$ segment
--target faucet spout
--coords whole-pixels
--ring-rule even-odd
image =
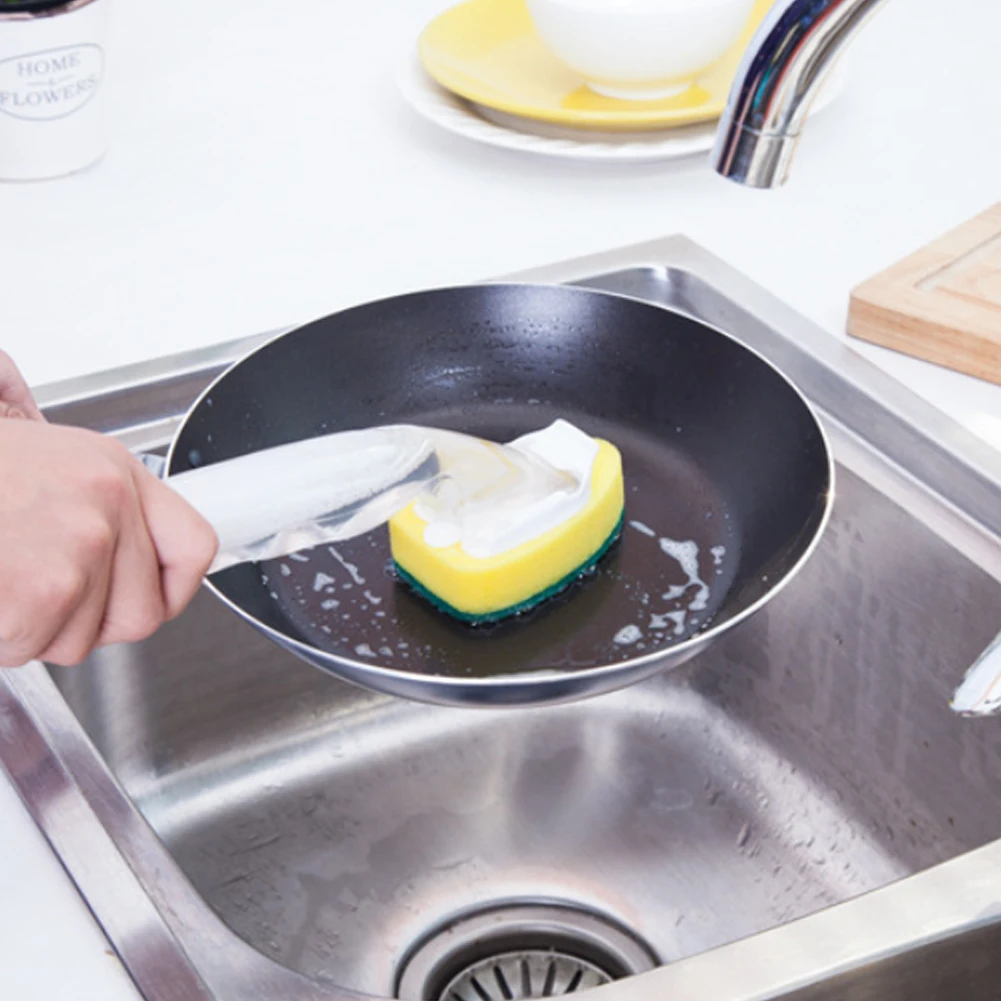
[[[799,136],[811,103],[830,67],[860,29],[887,0],[777,0],[749,45],[732,84],[727,106],[720,121],[711,163],[719,174],[743,185],[760,188],[774,188],[786,181]]]

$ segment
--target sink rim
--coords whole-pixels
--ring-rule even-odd
[[[0,674],[0,757],[27,806],[123,960],[144,998],[204,1001],[219,997],[241,1001],[280,995],[294,1001],[361,998],[356,992],[310,979],[272,962],[236,936],[206,905],[100,757],[41,663]],[[788,924],[597,989],[605,1001],[636,1001],[653,989],[674,998],[713,996],[721,1001],[773,997],[896,952],[1001,919],[1001,910],[988,888],[1001,877],[1001,839],[902,880]],[[633,269],[692,276],[789,343],[790,368],[810,372],[816,394],[797,380],[812,404],[843,428],[845,434],[886,455],[869,432],[867,414],[839,413],[827,383],[841,379],[889,419],[929,442],[933,455],[894,456],[913,475],[957,509],[964,528],[1001,542],[1001,513],[989,503],[1001,488],[1001,455],[861,357],[848,357],[843,345],[686,238],[677,236],[512,276],[518,281],[575,281]],[[250,339],[43,388],[38,397],[61,420],[85,422],[96,401],[122,400],[132,389],[140,397],[147,385],[173,379],[183,388],[185,375],[227,364],[263,338]],[[167,441],[179,417],[162,414],[112,430],[130,446],[150,448]]]

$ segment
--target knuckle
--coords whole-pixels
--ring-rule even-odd
[[[38,655],[45,662],[62,666],[74,666],[85,660],[91,651],[91,646],[81,639],[72,639],[68,640],[59,640]]]
[[[137,621],[129,624],[117,630],[113,642],[118,643],[138,643],[148,638],[156,632],[159,624],[142,624]]]
[[[116,536],[115,530],[107,519],[102,517],[92,517],[80,520],[76,527],[76,543],[82,559],[90,563],[108,556],[114,548]]]
[[[216,555],[219,547],[219,541],[215,531],[208,522],[199,517],[192,532],[192,572],[199,578],[205,574]]]
[[[115,511],[123,509],[127,504],[130,493],[130,485],[121,467],[115,462],[107,460],[95,464],[88,474],[87,485],[90,492],[105,509]]]
[[[58,620],[67,619],[79,604],[86,591],[87,585],[87,574],[79,564],[67,563],[61,566],[51,566],[38,580],[33,590],[33,608],[47,611],[48,615]]]
[[[94,434],[101,446],[103,453],[114,465],[120,469],[128,465],[132,460],[131,452],[120,442],[108,436],[91,432],[89,433]]]
[[[19,665],[41,656],[57,627],[71,619],[86,592],[87,576],[82,569],[71,564],[51,566],[20,588],[17,598],[3,602],[0,611],[0,661],[9,666],[15,662]]]
[[[202,576],[214,558],[218,549],[218,540],[215,531],[207,521],[192,508],[183,513],[187,516],[177,520],[171,530],[171,563],[178,573],[194,578]]]
[[[124,642],[129,643],[142,641],[152,635],[164,621],[162,613],[151,607],[135,611],[117,621],[112,632],[113,637],[112,642]]]
[[[197,592],[218,551],[218,538],[210,525],[199,517],[186,535],[185,551],[172,568],[173,581],[168,594],[168,617],[172,619],[179,615]]]

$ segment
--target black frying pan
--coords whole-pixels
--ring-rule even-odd
[[[473,627],[450,620],[393,576],[386,530],[289,558],[234,567],[211,576],[210,587],[249,622],[298,656],[332,673],[371,688],[425,701],[455,704],[521,705],[560,701],[611,690],[683,662],[774,594],[803,564],[823,529],[832,499],[832,460],[818,420],[797,390],[768,362],[721,331],[657,306],[615,295],[562,286],[482,285],[404,295],[349,309],[284,334],[233,366],[201,396],[179,430],[168,458],[169,474],[331,431],[399,422],[444,427],[503,442],[561,417],[619,446],[625,464],[626,524],[621,538],[594,572],[536,609],[509,622]],[[697,567],[683,567],[685,554],[697,551]]]

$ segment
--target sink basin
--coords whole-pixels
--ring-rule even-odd
[[[983,873],[1001,871],[1001,732],[991,720],[965,721],[949,712],[948,697],[965,669],[998,631],[1001,602],[1001,465],[992,452],[689,242],[674,239],[532,278],[574,280],[659,301],[725,327],[783,366],[820,409],[838,459],[837,497],[830,526],[809,565],[771,604],[684,667],[620,692],[565,706],[518,711],[444,709],[404,702],[351,687],[294,660],[244,625],[207,593],[149,642],[101,650],[81,669],[35,667],[0,678],[0,755],[148,999],[395,997],[479,1001],[595,989],[608,997],[734,998],[967,997],[958,990],[932,995],[924,973],[907,973],[908,994],[856,985],[898,983],[898,968],[941,971],[939,936],[953,935],[983,971],[995,969],[999,931]],[[110,401],[130,401],[126,427],[104,427],[148,448],[225,360],[221,355],[156,374],[156,411],[137,419],[135,397],[155,375],[65,392],[50,412],[93,425]],[[61,827],[53,789],[78,807],[74,829]],[[137,943],[131,911],[143,915],[160,951]],[[796,955],[796,982],[765,957]],[[827,928],[825,950],[799,949]],[[39,794],[39,758],[52,772]]]
[[[239,623],[207,593],[182,618],[142,645],[100,653],[82,670],[53,669],[57,684],[95,744],[196,889],[234,933],[285,966],[368,993],[390,997],[407,950],[459,914],[524,901],[557,900],[616,919],[666,963],[754,933],[890,882],[1001,836],[1001,782],[989,729],[957,718],[947,708],[951,684],[994,633],[1001,587],[912,516],[843,468],[833,521],[818,551],[794,586],[688,668],[609,696],[562,707],[524,711],[443,710],[364,693],[301,664]]]

